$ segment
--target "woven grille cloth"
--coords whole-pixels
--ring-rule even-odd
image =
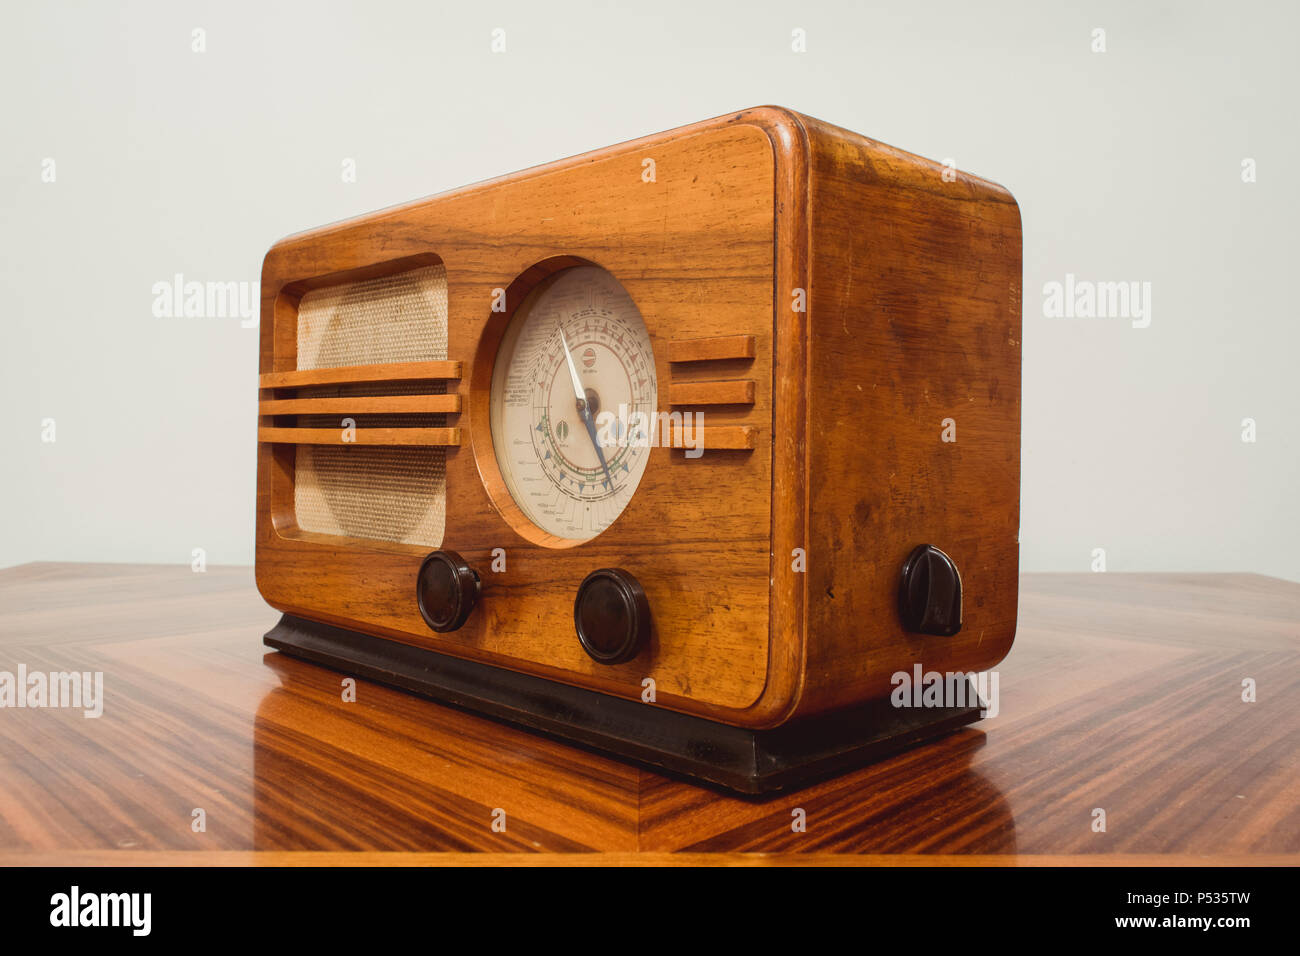
[[[353,445],[299,446],[295,456],[295,509],[299,527],[306,531],[439,547],[445,526],[445,449]],[[441,264],[389,276],[314,290],[303,295],[298,311],[298,369],[303,370],[342,366],[444,360],[447,356],[447,293],[445,268]],[[442,392],[441,382],[437,387],[404,385],[323,387],[299,392],[303,396]],[[441,426],[446,416],[403,416],[390,422],[385,415],[382,425]],[[304,427],[341,427],[341,419],[318,420],[314,416],[299,420]],[[381,425],[376,416],[353,415],[359,427]]]

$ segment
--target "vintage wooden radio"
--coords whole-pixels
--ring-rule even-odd
[[[794,785],[977,719],[978,700],[918,708],[893,706],[899,673],[970,673],[994,666],[1012,646],[1017,609],[1022,228],[1015,200],[1001,187],[782,108],[758,108],[605,149],[294,236],[269,250],[262,275],[256,579],[264,599],[285,615],[265,639],[271,647],[652,765],[751,793]]]

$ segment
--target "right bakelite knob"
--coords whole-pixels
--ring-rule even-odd
[[[574,620],[579,641],[590,657],[602,664],[616,664],[634,658],[648,640],[651,626],[649,605],[644,591],[635,577],[621,569],[606,568],[591,572],[580,585],[575,599]]]
[[[904,563],[899,594],[899,608],[904,627],[909,631],[950,637],[959,631],[962,623],[962,599],[960,575],[953,560],[941,550],[929,544],[924,544],[915,548]]]

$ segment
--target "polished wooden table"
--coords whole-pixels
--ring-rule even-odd
[[[1000,713],[996,717],[846,776],[761,801],[724,795],[361,680],[353,703],[343,700],[342,675],[267,651],[260,637],[278,618],[256,595],[251,569],[44,563],[0,570],[0,671],[103,671],[104,714],[92,719],[73,709],[0,708],[0,864],[609,862],[1100,863],[1300,863],[1300,585],[1254,575],[1131,574],[1025,575],[1016,646],[1000,667]],[[806,833],[791,829],[796,809],[806,816]],[[1246,679],[1254,680],[1257,700],[1242,701]],[[1105,810],[1105,832],[1095,830],[1096,809]]]

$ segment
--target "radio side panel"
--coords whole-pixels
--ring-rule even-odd
[[[1021,231],[1019,209],[1008,191],[962,172],[945,182],[945,167],[806,117],[811,149],[809,214],[812,233],[808,379],[807,667],[801,715],[890,694],[892,674],[922,665],[925,671],[967,672],[992,667],[1006,655],[1015,634],[1017,607],[1020,445]],[[954,559],[962,581],[963,625],[951,638],[908,632],[897,610],[901,568],[914,546],[931,543]]]

